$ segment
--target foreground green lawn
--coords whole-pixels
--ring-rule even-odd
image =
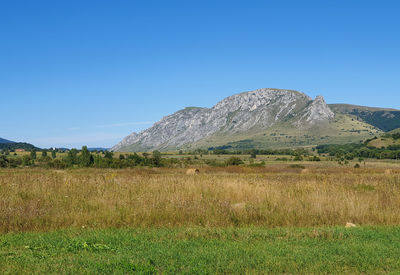
[[[111,273],[123,274],[130,273],[146,274],[159,273],[310,273],[394,273],[400,272],[400,227],[362,227],[353,229],[337,228],[297,229],[293,228],[275,229],[249,228],[208,229],[204,228],[154,229],[142,229],[68,230],[45,233],[8,234],[0,236],[0,273],[67,273],[71,274],[82,273],[88,274]]]

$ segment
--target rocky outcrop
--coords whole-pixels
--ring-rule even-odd
[[[305,109],[305,113],[302,115],[301,119],[296,122],[296,125],[300,127],[306,122],[310,124],[316,124],[322,122],[328,122],[336,116],[328,106],[322,96],[317,96],[313,102]]]

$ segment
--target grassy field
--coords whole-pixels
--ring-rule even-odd
[[[265,167],[200,167],[199,175],[185,175],[185,168],[85,169],[56,170],[35,168],[13,169],[0,169],[0,273],[171,273],[375,273],[400,272],[400,167],[396,162],[368,161],[358,169],[340,166],[334,162],[299,162],[296,169],[289,163],[268,161]],[[357,228],[344,228],[346,222],[356,223]]]
[[[337,274],[341,273],[354,274],[381,274],[394,273],[400,270],[400,227],[367,227],[346,229],[334,227],[330,228],[279,228],[275,229],[255,228],[235,228],[213,229],[209,228],[147,229],[65,230],[47,233],[8,234],[0,236],[0,273],[5,274],[39,273],[66,274],[151,274],[160,273],[175,274],[179,273],[192,274],[260,274],[273,273],[299,274],[324,273]]]
[[[394,225],[400,223],[400,169],[392,168],[389,172],[384,168],[361,168],[327,167],[327,161],[317,165],[308,165],[305,169],[293,168],[286,164],[277,164],[273,166],[252,168],[246,167],[202,168],[200,175],[185,175],[185,169],[129,169],[123,170],[89,169],[56,170],[34,169],[0,169],[0,232],[50,230],[74,227],[105,228],[109,227],[198,226],[265,226],[269,227],[286,226],[333,226],[351,222],[363,225]]]

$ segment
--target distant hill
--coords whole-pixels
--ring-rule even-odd
[[[115,151],[145,151],[160,150],[164,151],[182,149],[189,150],[199,148],[205,149],[222,146],[231,149],[272,148],[283,148],[313,146],[321,144],[341,144],[360,141],[380,135],[383,130],[398,128],[395,119],[397,115],[394,110],[366,110],[367,114],[357,116],[349,113],[357,112],[360,108],[341,105],[327,105],[323,97],[319,96],[313,99],[301,92],[288,90],[266,88],[237,94],[223,99],[211,108],[192,107],[183,109],[165,117],[151,127],[139,133],[133,133],[125,138],[110,150]],[[386,120],[382,117],[378,123],[370,123],[366,121],[375,121],[367,116],[370,112],[378,120],[379,116],[374,111],[389,112]]]
[[[110,149],[111,148],[96,147],[91,147],[93,148],[88,148],[88,150],[92,152],[93,151],[106,151]]]
[[[13,141],[5,140],[7,139],[0,138],[0,144],[7,143],[15,143]]]
[[[3,149],[13,150],[17,149],[32,150],[36,150],[40,148],[38,148],[31,144],[22,142],[17,142],[11,141],[1,138],[0,139],[0,150]]]
[[[355,105],[341,104],[332,104],[328,106],[336,113],[339,113],[352,116],[359,120],[374,126],[378,128],[383,131],[387,132],[395,129],[400,128],[400,110],[391,109],[360,106]]]

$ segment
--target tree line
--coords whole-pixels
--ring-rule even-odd
[[[67,151],[65,156],[57,157],[57,150],[42,150],[40,156],[38,151],[34,150],[30,151],[30,153],[22,155],[11,154],[10,150],[2,150],[2,154],[0,156],[0,167],[7,167],[11,168],[20,167],[41,167],[61,169],[75,167],[114,168],[125,168],[139,166],[162,167],[165,163],[161,157],[161,153],[155,150],[152,154],[144,153],[141,156],[135,153],[127,155],[120,154],[118,158],[115,158],[113,153],[108,151],[102,152],[97,152],[93,153],[89,151],[87,147],[83,146],[81,150],[73,149]]]

